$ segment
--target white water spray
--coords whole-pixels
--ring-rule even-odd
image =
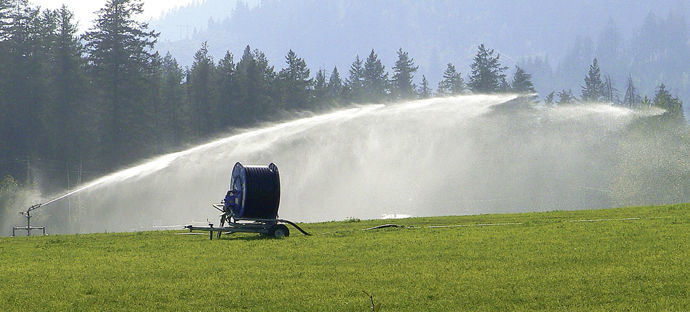
[[[341,220],[347,218],[379,218],[385,215],[426,216],[606,207],[612,146],[607,146],[613,136],[639,113],[627,109],[601,104],[546,108],[514,108],[516,95],[474,95],[423,100],[389,105],[366,105],[270,126],[219,139],[187,150],[158,157],[140,165],[111,174],[86,184],[50,202],[72,195],[80,207],[72,215],[70,232],[126,231],[217,219],[217,215],[209,205],[220,200],[228,189],[230,171],[237,160],[247,164],[276,163],[281,170],[282,194],[280,216],[298,221]]]

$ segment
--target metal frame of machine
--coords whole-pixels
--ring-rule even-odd
[[[222,213],[220,217],[220,227],[216,227],[210,222],[208,227],[188,225],[184,227],[190,231],[208,231],[211,241],[216,231],[218,239],[222,233],[228,234],[237,233],[256,233],[272,237],[280,238],[289,236],[290,232],[286,224],[291,225],[305,235],[311,235],[291,221],[278,218],[277,214],[280,196],[280,185],[278,167],[272,163],[267,166],[245,166],[238,162],[234,166],[231,178],[230,189],[227,193],[225,199],[219,204],[211,205]]]
[[[42,230],[42,233],[45,237],[46,233],[46,226],[31,226],[31,212],[43,206],[45,204],[37,204],[30,207],[25,211],[20,213],[25,217],[27,221],[26,226],[12,226],[12,237],[16,237],[16,230],[27,231],[27,236],[31,236],[31,230]]]

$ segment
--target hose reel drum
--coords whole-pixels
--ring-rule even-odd
[[[304,234],[310,235],[293,222],[278,218],[278,210],[280,202],[280,178],[279,171],[276,165],[272,163],[266,166],[246,165],[237,162],[233,168],[230,180],[230,186],[223,201],[219,204],[211,205],[221,212],[220,227],[213,227],[213,223],[206,227],[198,227],[190,225],[185,227],[191,231],[196,230],[209,231],[209,237],[213,239],[213,233],[217,231],[219,239],[222,233],[230,234],[240,232],[259,233],[263,235],[275,237],[284,237],[289,236],[289,229],[285,224],[291,225]]]

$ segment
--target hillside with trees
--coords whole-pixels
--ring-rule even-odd
[[[142,2],[138,0],[109,0],[100,11],[93,27],[84,34],[77,34],[73,13],[65,7],[53,11],[32,6],[27,0],[0,0],[0,119],[0,174],[3,178],[1,187],[3,210],[20,200],[14,197],[23,189],[37,188],[49,192],[59,191],[158,154],[175,151],[238,129],[334,109],[354,103],[381,103],[471,93],[532,93],[539,89],[538,78],[529,69],[534,62],[525,65],[515,64],[512,70],[501,53],[483,44],[476,45],[467,63],[452,63],[452,59],[443,60],[444,68],[433,75],[440,77],[437,83],[431,83],[415,54],[402,47],[394,50],[396,60],[386,63],[379,55],[380,51],[371,48],[365,55],[352,54],[348,66],[314,67],[310,61],[299,53],[299,47],[287,50],[280,60],[272,60],[262,51],[245,44],[241,54],[235,56],[228,46],[220,59],[210,52],[211,44],[203,41],[192,54],[193,61],[189,67],[182,66],[170,53],[161,53],[157,44],[160,33],[136,18],[142,13]],[[639,86],[640,76],[630,73],[622,96],[604,69],[612,64],[592,58],[586,64],[576,82],[543,95],[545,105],[563,105],[594,101],[604,101],[633,108],[661,107],[667,112],[661,118],[684,126],[683,103],[676,88],[668,88],[670,84],[678,85],[678,80],[660,81],[651,92]],[[469,68],[464,73],[457,68]]]

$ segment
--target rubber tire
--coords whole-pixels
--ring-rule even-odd
[[[271,230],[271,236],[275,238],[279,238],[288,237],[290,233],[288,227],[282,224],[279,224],[274,226]]]

